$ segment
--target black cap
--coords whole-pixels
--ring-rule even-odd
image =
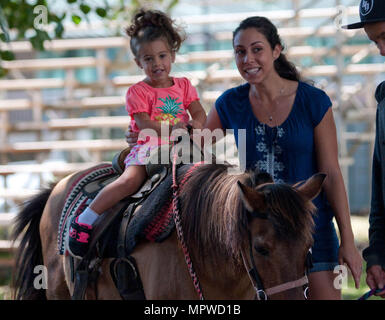
[[[361,22],[359,22],[343,26],[341,28],[350,29],[356,29],[364,27],[365,24],[385,21],[385,0],[361,0],[359,7],[359,11],[360,17]]]

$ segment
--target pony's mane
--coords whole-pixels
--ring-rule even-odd
[[[239,259],[240,249],[248,231],[248,222],[250,217],[243,204],[237,180],[249,186],[255,186],[266,181],[266,174],[262,173],[249,172],[239,175],[231,175],[227,173],[230,165],[224,164],[200,165],[184,186],[180,193],[181,199],[182,224],[186,243],[194,243],[194,252],[199,256],[209,254],[226,254],[235,258]],[[269,221],[271,221],[276,233],[276,237],[288,241],[297,240],[300,236],[305,241],[311,241],[313,224],[312,213],[315,209],[311,202],[307,201],[289,185],[267,183],[262,185],[259,190],[265,194]]]

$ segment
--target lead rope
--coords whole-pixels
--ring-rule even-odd
[[[370,298],[371,296],[384,290],[385,288],[385,287],[381,289],[371,289],[371,290],[367,292],[359,298],[356,300],[366,300]]]
[[[174,143],[174,148],[172,168],[172,174],[173,182],[172,186],[173,192],[173,216],[175,223],[178,238],[182,247],[186,264],[195,289],[198,295],[200,300],[204,300],[204,298],[200,283],[197,275],[195,272],[191,258],[186,244],[184,240],[183,230],[181,224],[179,209],[179,195],[178,184],[176,175],[177,171],[176,163],[177,155],[177,150]]]

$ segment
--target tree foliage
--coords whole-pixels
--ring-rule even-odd
[[[57,38],[62,38],[68,21],[78,26],[83,21],[89,22],[91,17],[96,17],[105,21],[124,19],[129,19],[133,11],[142,6],[162,9],[167,11],[177,4],[178,0],[117,0],[113,1],[109,0],[62,0],[61,7],[65,9],[58,12],[57,1],[47,0],[0,0],[0,77],[4,76],[6,72],[1,66],[2,60],[14,60],[14,53],[10,50],[4,44],[11,41],[20,40],[28,40],[34,49],[40,51],[44,50],[44,45],[45,41]]]

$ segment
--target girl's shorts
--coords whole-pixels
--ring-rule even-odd
[[[309,270],[310,272],[329,271],[333,271],[338,264],[338,258],[339,242],[334,225],[333,221],[330,221],[327,225],[317,228],[316,226],[315,232],[313,236],[314,242],[312,249],[312,253],[313,267]]]
[[[132,165],[145,165],[149,163],[150,155],[152,150],[158,148],[158,145],[141,144],[137,144],[132,148],[130,152],[126,157],[124,161],[125,167]]]

